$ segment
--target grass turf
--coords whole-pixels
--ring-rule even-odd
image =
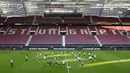
[[[130,71],[130,51],[68,51],[70,52],[64,51],[63,50],[63,55],[61,55],[61,58],[57,57],[58,61],[60,60],[61,61],[66,57],[68,65],[72,67],[69,69],[69,73],[129,73]],[[54,55],[53,57],[52,52],[54,52],[55,57],[57,55],[62,51],[27,51],[2,51],[1,49],[0,54],[0,73],[68,73],[68,72],[67,68],[63,65],[51,65],[51,66],[46,63],[48,62],[44,62],[44,60],[43,58],[46,52],[48,52],[48,57],[46,58],[54,58]],[[72,52],[77,55],[78,55],[79,52],[81,52],[81,57],[84,62],[84,66],[81,66],[81,63],[76,59],[74,55],[71,55],[71,52]],[[88,53],[90,52],[90,53],[94,52],[95,55],[96,53],[97,59],[95,62],[94,60],[91,62],[88,61]],[[40,59],[38,60],[36,60],[36,56],[38,53],[42,53],[42,55]],[[10,59],[11,57],[14,61],[14,66],[12,67],[10,67]],[[25,60],[25,56],[28,55],[28,59],[27,63]],[[83,55],[84,52],[86,52],[86,56]],[[119,60],[120,58],[120,62]]]

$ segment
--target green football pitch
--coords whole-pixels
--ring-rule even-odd
[[[28,50],[24,51],[5,51],[1,50],[0,53],[0,73],[130,73],[130,51],[67,51],[62,51],[63,54],[59,57],[58,54],[61,53],[61,51],[26,51]],[[57,59],[57,63],[59,61],[63,61],[66,57],[67,62],[66,65],[62,65],[53,64],[52,62],[52,65],[48,65],[47,60],[52,59],[54,59],[54,55]],[[91,63],[88,59],[88,53],[92,53],[96,54],[97,58],[95,62],[95,60],[92,60]],[[74,56],[79,54],[79,52],[81,52],[81,59],[83,60],[84,64],[84,66],[81,66],[81,61],[78,61],[76,57]],[[10,59],[12,58],[14,62],[14,66],[12,68],[10,65]],[[47,52],[48,54],[47,58],[48,59],[44,60],[44,56],[46,53]],[[43,54],[37,59],[36,60],[36,56],[40,53]],[[25,58],[27,54],[28,56],[28,60],[26,63]],[[86,56],[84,56],[84,53],[86,53]],[[65,67],[68,66],[69,68]],[[51,53],[53,52],[54,54]],[[73,56],[72,53],[72,52],[73,52]]]

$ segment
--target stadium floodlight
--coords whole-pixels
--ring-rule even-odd
[[[113,8],[110,8],[110,10],[113,10]]]
[[[112,9],[117,8],[129,8],[130,6],[130,4],[126,3],[118,3],[116,4],[98,4],[90,6],[90,8],[111,8],[109,9],[114,8]]]
[[[73,13],[75,11],[66,10],[68,11],[62,10],[55,10],[51,12],[58,13]]]
[[[59,1],[71,1],[69,0],[56,0]]]
[[[108,10],[106,8],[102,10]]]
[[[8,12],[6,10],[2,12],[5,14]]]
[[[124,13],[122,11],[118,11],[119,15],[120,14]]]
[[[46,13],[50,13],[50,11],[48,10],[43,11]]]
[[[130,8],[127,8],[127,10],[130,10]]]
[[[42,14],[42,17],[44,17],[44,14]]]
[[[9,6],[12,4],[7,4]]]
[[[85,1],[95,1],[93,2],[97,1],[101,1],[99,0],[82,0]]]
[[[51,2],[51,4],[76,4],[76,2]]]
[[[28,3],[24,4],[27,6],[32,6],[32,4]]]
[[[82,14],[82,17],[84,17],[84,14]]]
[[[15,5],[19,5],[21,4],[17,4]]]

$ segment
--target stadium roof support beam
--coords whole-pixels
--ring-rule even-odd
[[[49,12],[52,13],[52,8],[49,8]]]
[[[124,17],[125,17],[130,14],[130,12],[127,10],[124,15]]]
[[[101,8],[99,14],[99,16],[101,16],[103,9],[104,8]]]
[[[104,0],[104,4],[107,4],[108,2],[108,0]]]
[[[51,0],[49,0],[49,3],[51,3]]]
[[[120,24],[122,24],[122,22],[119,16],[117,18]]]
[[[91,24],[93,24],[93,21],[92,16],[89,16]]]
[[[100,17],[104,8],[101,8],[99,14]],[[104,5],[107,4],[108,0],[104,0]]]
[[[74,13],[77,13],[78,12],[78,8],[74,8],[73,12],[74,10]]]
[[[76,3],[79,3],[79,0],[76,0]]]
[[[27,11],[25,7],[24,0],[21,0],[21,4],[22,3],[25,14],[26,17],[27,15]]]

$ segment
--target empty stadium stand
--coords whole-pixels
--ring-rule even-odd
[[[66,31],[65,40],[66,46],[70,47],[79,46],[85,47],[92,46],[98,46],[113,45],[129,45],[130,43],[130,38],[129,34],[130,30],[130,26],[0,26],[0,30],[4,32],[2,33],[1,31],[0,38],[0,45],[15,45],[32,46],[44,46],[46,47],[51,45],[53,46],[55,45],[57,47],[62,47],[62,35],[60,35],[60,31]],[[92,34],[93,31],[97,34],[95,35]],[[125,32],[126,32],[126,34],[122,33]],[[30,33],[34,32],[33,33],[33,34]]]
[[[29,47],[31,46],[35,47],[36,46],[46,47],[50,46],[59,47],[64,47],[62,46],[63,42],[63,35],[60,34],[61,30],[62,31],[66,32],[64,43],[66,44],[66,47],[96,47],[115,46],[129,46],[130,42],[130,26],[108,26],[86,26],[86,24],[129,24],[130,22],[129,20],[130,18],[121,18],[103,17],[90,16],[82,17],[44,17],[44,18],[41,16],[28,16],[26,17],[9,17],[11,18],[0,17],[0,24],[1,22],[0,31],[0,46],[17,46],[17,45]],[[45,26],[43,26],[38,25],[32,26],[32,24],[36,24],[37,23]],[[43,24],[54,24],[50,26],[46,26]],[[17,24],[22,26],[16,26],[15,26],[11,24]],[[73,24],[78,24],[78,26],[74,26]],[[81,25],[84,24],[85,24],[85,26]],[[25,25],[26,23],[26,26],[23,26],[23,25]],[[1,24],[3,23],[4,25]],[[9,25],[11,26],[6,26]]]
[[[103,24],[118,24],[123,23],[121,24],[130,23],[129,19],[130,19],[130,18],[119,18],[107,17],[97,17],[93,16],[89,17],[90,16],[86,17],[67,17],[63,18],[59,17],[44,17],[44,18],[41,16],[30,16],[26,17],[12,17],[8,18],[0,17],[0,22],[3,23],[93,23],[97,24],[95,23],[100,24],[98,23]]]

